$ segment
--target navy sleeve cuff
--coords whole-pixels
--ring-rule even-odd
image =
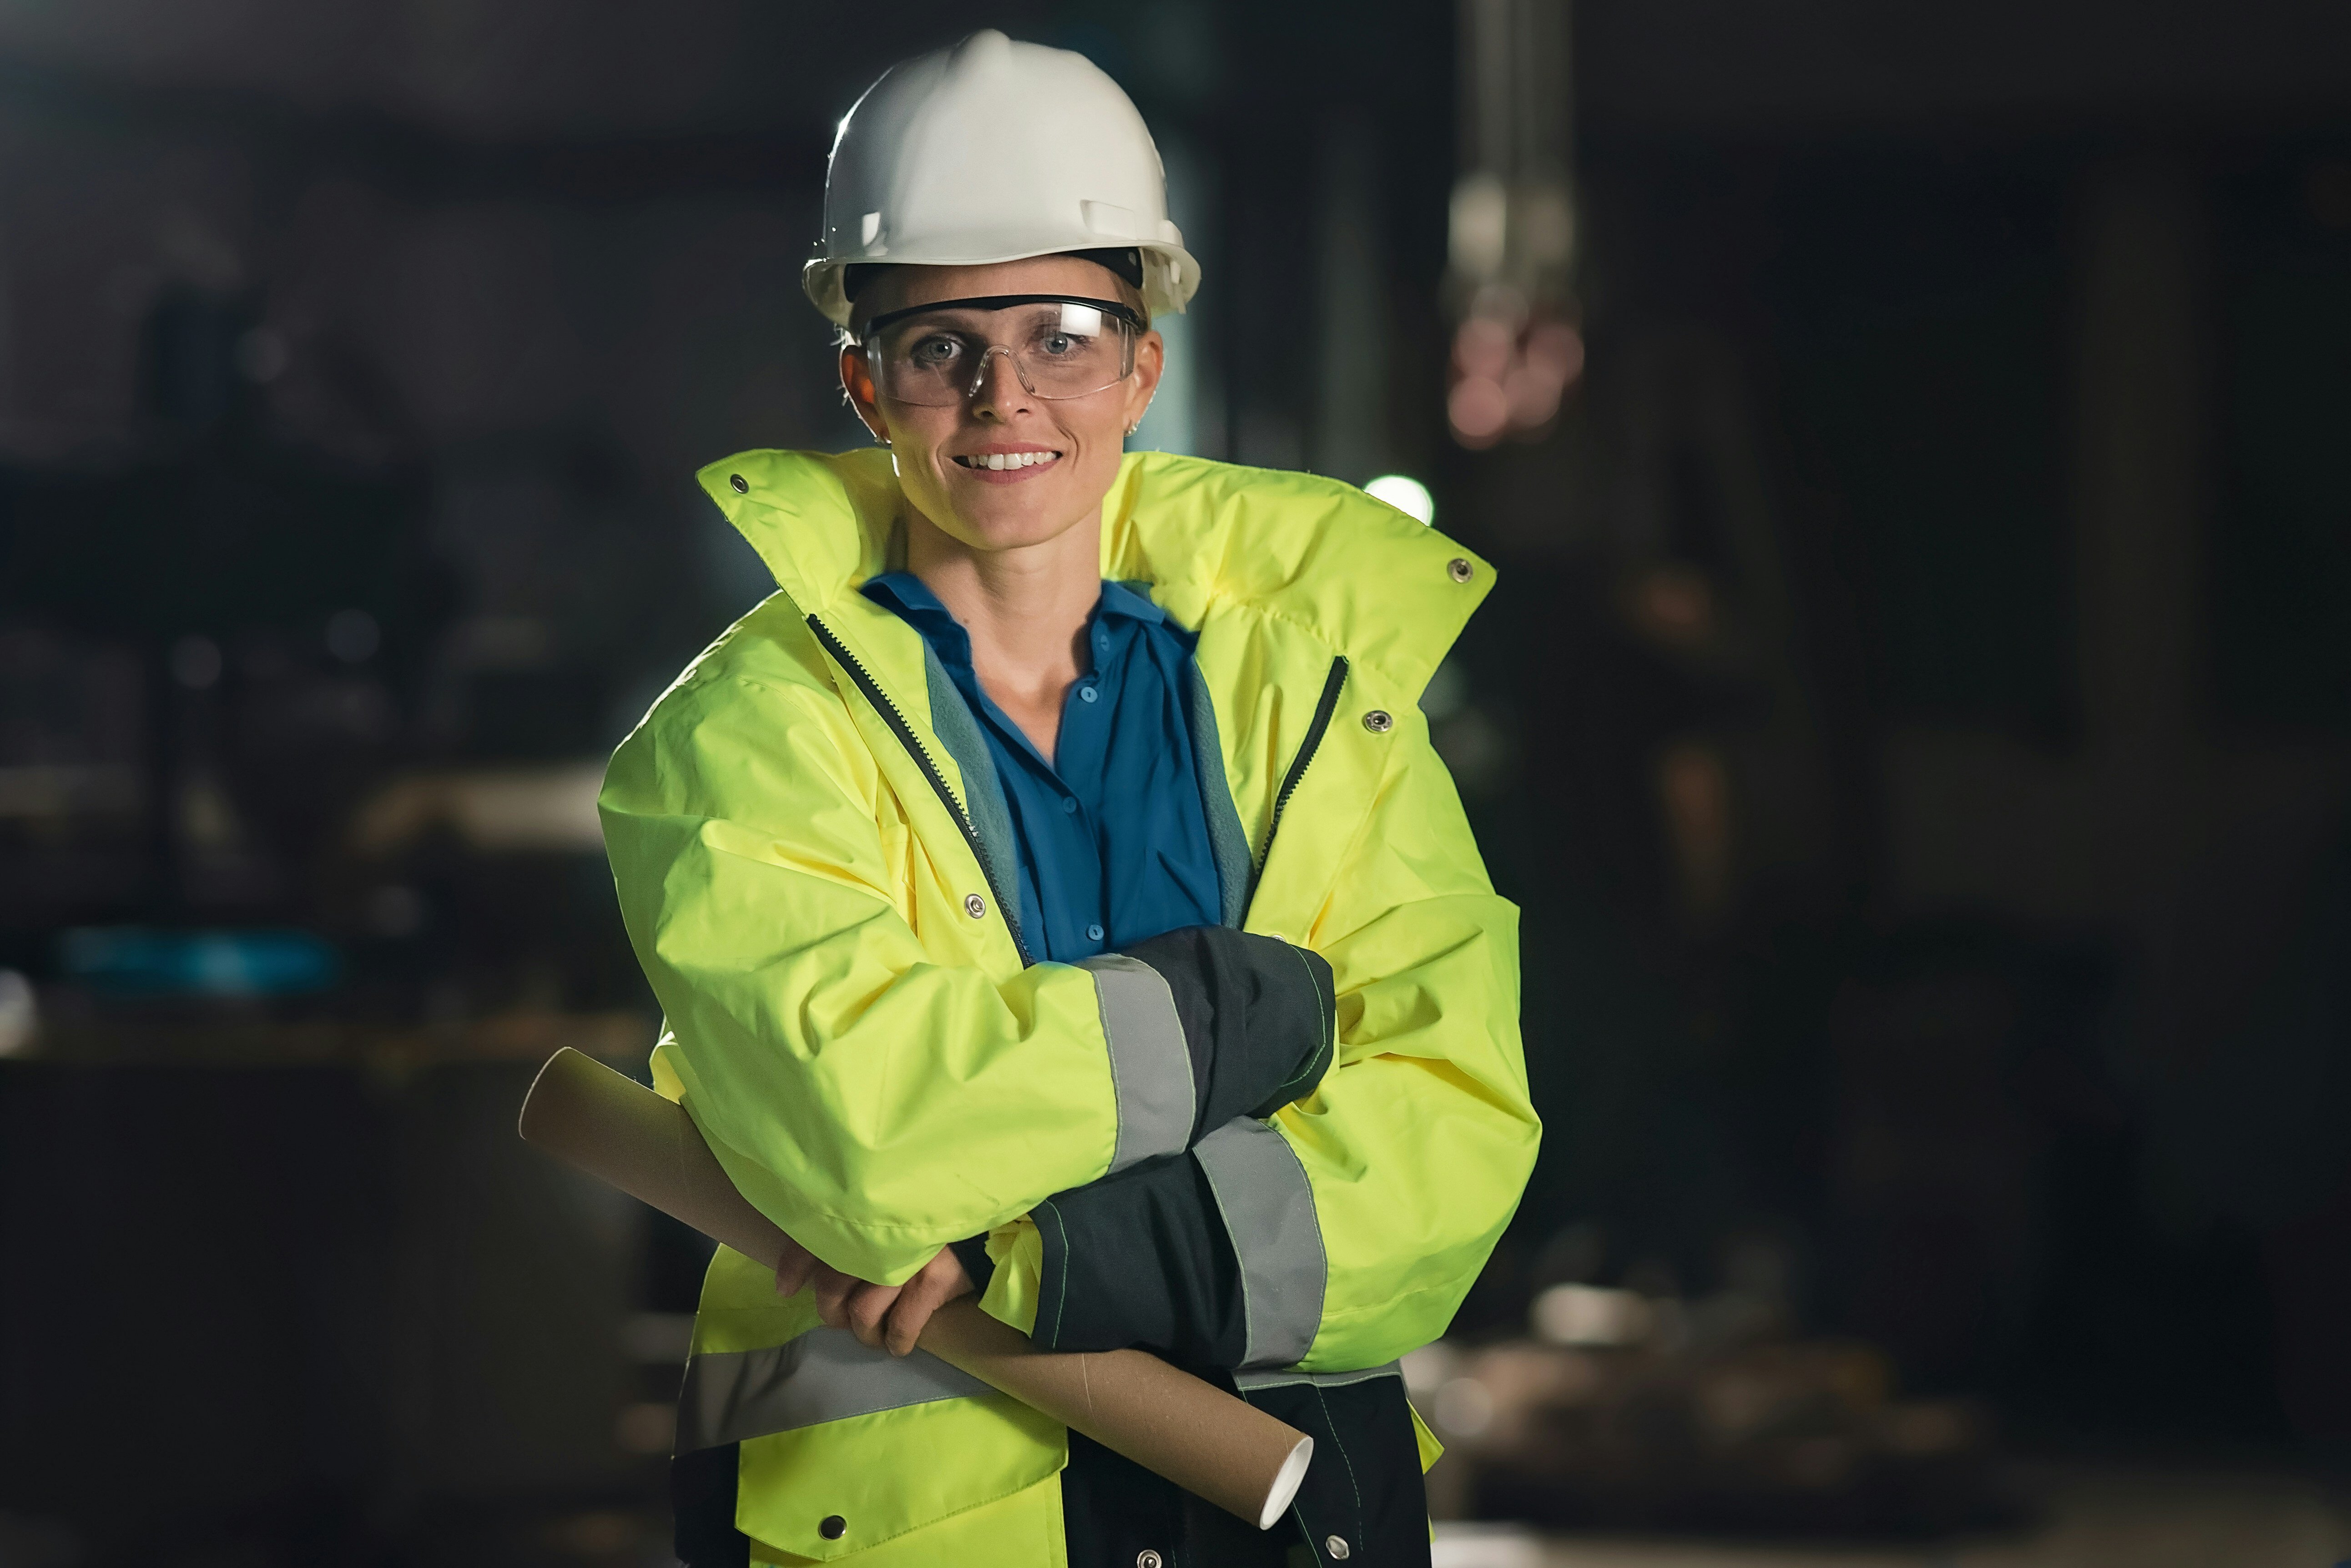
[[[1307,1355],[1321,1328],[1329,1266],[1310,1181],[1299,1158],[1276,1126],[1244,1115],[1228,1121],[1184,1155],[1158,1158],[1046,1201],[1034,1212],[1043,1246],[1039,1312],[1031,1340],[1042,1348],[1091,1351],[1142,1345],[1182,1364],[1230,1370],[1290,1366]]]
[[[1043,1243],[1038,1313],[1030,1339],[1040,1350],[1092,1351],[1141,1346],[1184,1366],[1229,1368],[1241,1364],[1248,1339],[1239,1270],[1204,1172],[1188,1155],[1157,1158],[1045,1201],[1033,1214]]]
[[[1263,1117],[1311,1092],[1334,1060],[1336,1009],[1332,971],[1320,955],[1269,936],[1207,925],[1173,932],[1083,963],[1094,977],[1119,1103],[1120,1140],[1110,1169],[1113,1174],[1148,1158],[1187,1148],[1237,1115]]]
[[[1034,1214],[1043,1245],[1040,1307],[1031,1340],[1041,1348],[1081,1352],[1141,1345],[1185,1365],[1222,1368],[1287,1365],[1305,1354],[1319,1325],[1326,1269],[1311,1190],[1296,1156],[1265,1117],[1313,1092],[1334,1061],[1336,1006],[1332,967],[1318,955],[1278,939],[1219,927],[1196,927],[1167,934],[1081,964],[1094,975],[1118,1103],[1118,1136],[1107,1176],[1040,1204]]]

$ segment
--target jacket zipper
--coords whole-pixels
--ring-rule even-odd
[[[1034,962],[1023,940],[1016,905],[1007,899],[987,850],[966,810],[955,796],[946,780],[902,714],[859,660],[812,612],[805,618],[816,637],[850,674],[872,706],[881,714],[923,771],[931,787],[956,823],[972,852],[1025,967]],[[1335,703],[1335,689],[1327,695]]]
[[[1332,718],[1350,668],[1345,656],[1336,656],[1333,660],[1306,735],[1281,783],[1276,796],[1263,851],[1252,871],[1249,903],[1252,903],[1288,803],[1317,751]]]

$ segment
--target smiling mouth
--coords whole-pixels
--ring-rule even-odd
[[[957,455],[953,459],[956,464],[968,469],[996,471],[1012,470],[1039,466],[1059,460],[1063,454],[1057,451],[1033,451],[1029,452]]]

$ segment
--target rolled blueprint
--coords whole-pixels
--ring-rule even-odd
[[[1049,1353],[1036,1351],[1019,1332],[989,1316],[968,1296],[937,1310],[919,1338],[918,1347],[1238,1516],[1267,1530],[1288,1510],[1311,1459],[1313,1439],[1261,1410],[1144,1352]],[[789,1239],[736,1189],[684,1108],[568,1047],[544,1065],[523,1104],[518,1129],[526,1141],[761,1263],[779,1261]]]

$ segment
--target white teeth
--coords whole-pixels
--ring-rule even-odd
[[[1056,451],[971,455],[956,459],[966,466],[997,471],[1023,468],[1050,462],[1061,455]]]

